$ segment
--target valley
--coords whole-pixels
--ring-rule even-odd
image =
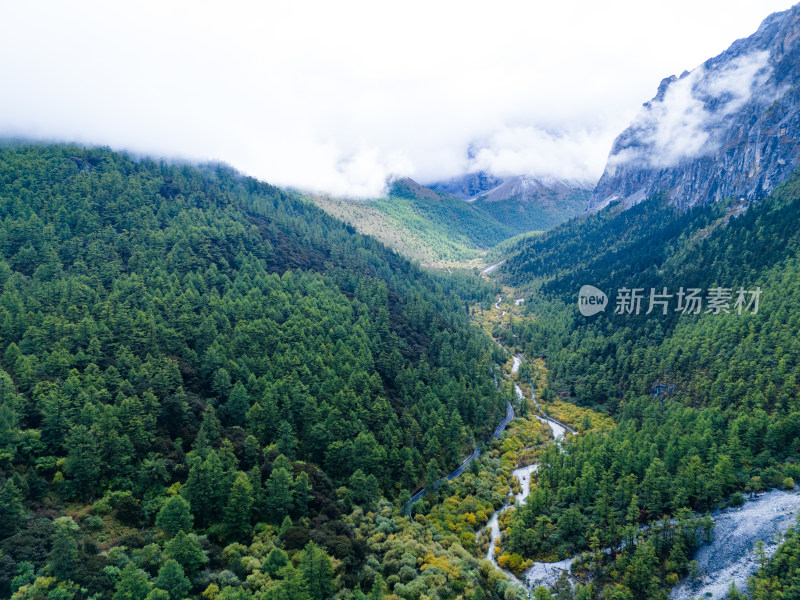
[[[559,87],[537,77],[534,63],[567,59],[555,52],[526,60],[483,61],[495,10],[480,14],[481,39],[464,35],[440,56],[429,45],[462,26],[428,6],[399,41],[390,34],[407,10],[376,21],[373,40],[315,23],[288,13],[253,27],[251,44],[279,44],[258,57],[258,69],[233,73],[248,86],[219,85],[226,42],[193,66],[170,71],[170,85],[143,84],[140,76],[163,69],[126,68],[125,92],[158,90],[164,102],[198,72],[216,88],[192,87],[198,102],[218,98],[206,111],[184,105],[193,150],[164,157],[137,137],[131,151],[6,136],[0,143],[0,600],[790,600],[800,595],[800,9],[800,5],[767,17],[755,32],[680,75],[666,77],[611,144],[609,106],[623,103],[622,66],[609,61],[568,101]],[[541,38],[505,15],[503,44],[522,52]],[[208,127],[228,112],[245,114],[252,100],[258,116],[233,122],[231,139]],[[177,157],[228,156],[281,184],[273,185],[225,164]],[[67,61],[114,79],[90,51],[73,59],[62,44]],[[136,110],[128,118],[145,128],[153,117],[167,139],[181,128]],[[113,117],[119,100],[90,107],[93,122]],[[590,13],[576,8],[567,29],[584,37],[574,15],[596,27]],[[340,72],[340,52],[362,65],[361,72]],[[594,78],[620,92],[606,107]],[[339,103],[350,85],[363,91],[348,105]],[[460,61],[469,67],[461,81],[447,76]],[[404,59],[386,60],[385,46],[399,47]],[[169,14],[147,19],[173,27]],[[547,95],[515,97],[529,87]],[[590,96],[582,115],[569,111]],[[34,109],[51,96],[37,92]],[[174,41],[194,56],[193,43]],[[157,55],[168,66],[172,51]]]

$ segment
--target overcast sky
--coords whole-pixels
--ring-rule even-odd
[[[425,183],[481,168],[495,172],[596,180],[602,171],[613,140],[655,93],[661,79],[694,67],[756,30],[762,18],[793,3],[779,0],[638,0],[451,2],[275,2],[49,2],[0,0],[0,135],[75,141],[173,158],[224,161],[249,174],[275,184],[344,195],[378,195],[388,175],[407,175]]]

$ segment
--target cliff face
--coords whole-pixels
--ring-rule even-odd
[[[726,51],[689,72],[663,79],[655,97],[645,104],[635,121],[615,140],[604,173],[591,195],[588,210],[596,210],[615,200],[623,200],[630,206],[658,192],[664,192],[679,206],[686,207],[732,197],[754,200],[765,196],[790,174],[800,161],[800,62],[800,4],[791,9],[768,17],[752,36],[736,41]]]

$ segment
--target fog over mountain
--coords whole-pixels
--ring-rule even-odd
[[[790,10],[768,16],[753,35],[735,42],[724,52],[678,77],[674,75],[663,80],[655,97],[645,105],[629,127],[616,140],[605,171],[592,196],[591,207],[597,209],[616,199],[623,199],[630,205],[663,191],[678,205],[687,206],[733,197],[751,200],[763,198],[792,173],[800,158],[800,101],[798,94],[800,43],[800,8],[799,4]]]
[[[518,175],[594,181],[601,175],[613,138],[633,117],[662,74],[682,71],[723,50],[731,40],[751,34],[766,15],[791,5],[782,0],[689,3],[685,1],[646,7],[628,0],[609,4],[588,2],[546,6],[515,2],[488,10],[478,2],[408,3],[399,11],[368,3],[236,4],[229,6],[187,2],[120,4],[13,3],[5,6],[0,24],[0,77],[5,91],[0,99],[0,135],[76,141],[194,160],[221,160],[275,184],[361,197],[382,192],[388,175],[409,176],[425,184],[481,170],[503,177]]]

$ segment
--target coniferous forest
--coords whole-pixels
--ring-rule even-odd
[[[493,288],[470,277],[438,279],[291,194],[244,177],[223,166],[193,167],[133,159],[104,149],[10,144],[0,149],[0,326],[2,339],[0,421],[0,598],[169,598],[198,597],[328,598],[337,590],[382,591],[367,561],[367,538],[344,517],[387,498],[401,504],[426,480],[457,464],[477,440],[484,439],[505,412],[505,401],[491,378],[498,347],[469,323],[465,303],[492,298]],[[260,582],[242,586],[256,561]]]
[[[712,512],[769,489],[792,489],[800,476],[797,321],[800,179],[793,177],[768,198],[745,209],[728,201],[680,212],[658,195],[627,210],[615,207],[507,245],[499,280],[527,299],[501,316],[493,303],[510,289],[466,271],[429,272],[326,214],[302,196],[250,179],[223,165],[188,166],[76,146],[6,143],[0,156],[0,598],[61,600],[496,599],[664,599],[678,582],[700,578],[694,553],[715,536]],[[758,312],[615,314],[616,289],[681,287],[762,289]],[[793,530],[771,560],[764,555],[748,589],[731,590],[730,597],[793,598],[797,537]],[[555,585],[528,590],[513,580],[537,561],[576,560]],[[510,377],[576,433],[557,445],[530,400],[516,398]],[[609,309],[589,318],[577,313],[573,297],[588,282],[609,293]],[[534,462],[539,466],[524,505],[505,511],[509,495],[521,491],[513,469]],[[488,560],[487,523],[500,514],[496,565]],[[484,450],[457,479],[439,481],[478,445]],[[505,414],[511,400],[518,416],[496,441],[486,442]],[[530,359],[511,373],[508,350]],[[424,486],[427,493],[409,507],[410,495]]]

